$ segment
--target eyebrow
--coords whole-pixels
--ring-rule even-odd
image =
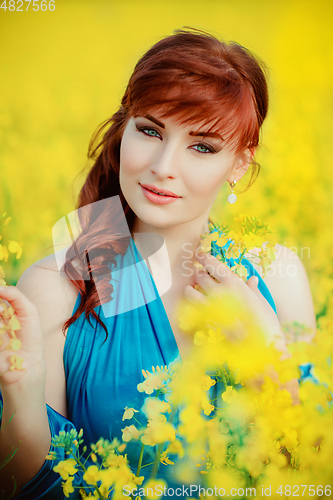
[[[194,131],[189,132],[190,137],[191,136],[199,137],[197,136],[203,137],[207,137],[216,138],[222,141],[224,141],[223,137],[219,134],[215,132]],[[156,118],[151,115],[147,114],[143,116],[151,121],[160,127],[160,128],[165,129],[165,125],[160,121]]]
[[[157,119],[152,116],[148,114],[144,115],[144,117],[151,121],[163,129],[165,129],[165,125]]]
[[[196,131],[192,131],[188,134],[191,136],[198,136],[207,137],[216,138],[222,141],[224,141],[223,137],[219,134],[215,132],[206,132]]]

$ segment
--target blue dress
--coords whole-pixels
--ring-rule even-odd
[[[67,398],[68,418],[65,418],[47,404],[47,410],[52,437],[62,430],[68,431],[73,428],[83,429],[85,442],[89,448],[90,443],[96,443],[100,437],[112,440],[115,436],[121,441],[122,434],[121,429],[127,425],[131,425],[132,421],[122,421],[125,406],[140,409],[147,394],[137,392],[137,384],[142,382],[142,369],[150,371],[152,366],[168,365],[176,360],[181,359],[177,344],[161,299],[148,268],[131,238],[126,254],[122,257],[117,255],[117,267],[112,271],[113,301],[94,309],[107,327],[108,337],[105,343],[105,331],[91,315],[92,327],[85,318],[84,313],[68,328],[63,357],[67,386]],[[23,487],[18,499],[33,500],[45,499],[50,500],[64,500],[61,484],[63,479],[51,469],[57,462],[45,461],[43,467],[33,479]],[[243,260],[248,270],[248,278],[254,275],[259,279],[258,288],[276,313],[274,301],[266,285],[249,261]],[[126,448],[126,452],[135,473],[141,445],[136,442],[129,442]],[[166,478],[169,484],[173,484],[172,471],[169,466],[160,465],[158,476]],[[68,497],[72,500],[80,498],[79,487]],[[151,463],[151,457],[148,452],[144,455],[143,463]],[[220,252],[219,246],[212,244],[212,255]],[[78,309],[81,298],[78,294],[73,313]],[[140,419],[144,425],[147,421],[142,414],[138,413]],[[77,477],[76,485],[80,484],[81,478]]]

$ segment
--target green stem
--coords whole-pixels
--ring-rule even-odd
[[[134,419],[143,429],[143,426],[141,422],[133,415],[132,419]]]
[[[142,444],[140,452],[139,460],[137,470],[136,475],[138,478],[141,469],[143,456],[144,449],[145,445],[143,444]]]
[[[87,470],[87,469],[84,464],[83,464],[78,456],[75,456],[73,453],[74,458],[85,473]],[[96,482],[96,484],[92,486],[94,486],[97,492],[99,497],[101,500],[105,500],[105,498],[101,493]]]
[[[163,444],[159,444],[156,453],[156,457],[153,466],[150,478],[153,479],[156,477],[158,470],[159,466],[160,458],[161,451]]]
[[[210,400],[210,404],[211,403],[214,401],[218,400],[222,395],[225,391],[223,391],[215,398]]]
[[[241,264],[241,262],[247,250],[245,247],[239,259],[239,262],[237,263]]]
[[[141,469],[145,467],[146,467],[150,466],[154,464],[154,462],[152,462],[141,466]]]
[[[225,376],[223,368],[221,371],[221,375],[222,381],[225,387],[226,390],[227,387],[227,382]]]

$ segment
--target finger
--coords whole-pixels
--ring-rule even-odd
[[[207,298],[199,291],[190,285],[187,285],[184,290],[184,297],[191,302],[195,304],[199,302],[205,304],[207,303]]]
[[[4,299],[10,303],[15,310],[18,316],[22,317],[29,316],[33,312],[35,312],[35,306],[28,299],[16,286],[12,286],[4,287],[0,286],[0,300]]]
[[[208,254],[198,254],[198,262],[202,264],[204,268],[208,271],[210,275],[220,282],[225,278],[236,276],[235,275],[226,264],[220,261],[212,255]]]
[[[223,285],[214,278],[208,274],[207,273],[204,269],[202,269],[197,271],[195,275],[195,279],[196,283],[200,286],[205,293],[210,294],[218,291]]]
[[[250,278],[249,279],[246,283],[249,288],[261,299],[264,297],[262,295],[258,288],[259,281],[258,277],[254,275]]]

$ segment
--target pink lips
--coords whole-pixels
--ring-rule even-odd
[[[158,204],[167,204],[175,202],[180,197],[176,195],[172,192],[171,191],[159,188],[153,185],[145,184],[144,185],[140,184],[141,187],[144,194],[148,200]],[[158,194],[151,191],[151,189],[152,189],[159,192],[164,194]]]

